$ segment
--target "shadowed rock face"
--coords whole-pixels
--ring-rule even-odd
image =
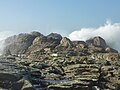
[[[87,42],[82,41],[74,41],[72,42],[74,46],[76,46],[80,44],[84,44],[82,45],[87,46],[86,43]]]
[[[98,36],[96,37],[95,37],[86,41],[87,45],[88,45],[88,49],[89,53],[97,53],[95,52],[102,53],[110,53],[108,52],[118,53],[118,51],[112,48],[107,45],[105,40],[102,38]]]
[[[108,47],[104,50],[109,53],[111,52],[118,53],[118,51],[112,48]]]
[[[11,74],[4,73],[0,73],[0,79],[1,81],[8,80],[14,82],[18,80],[19,79],[15,76]]]
[[[12,74],[6,73],[0,73],[0,86],[2,89],[2,90],[6,89],[4,90],[8,89],[6,90],[35,90],[35,88],[33,88],[30,82],[30,81],[23,79],[19,80],[21,79],[16,76]]]
[[[69,41],[71,40],[65,37],[64,36],[60,42],[60,46],[71,48],[69,47],[73,47],[73,45],[72,41]]]
[[[28,48],[27,53],[28,54],[29,54],[40,51],[44,50],[46,48],[50,48],[52,50],[58,45],[60,44],[60,41],[62,37],[61,35],[54,33],[52,33],[47,36],[39,37],[41,36],[36,37],[33,41],[32,45]]]
[[[71,49],[73,46],[73,44],[71,40],[66,37],[63,37],[61,40],[59,45],[55,47],[57,48],[54,48],[58,51],[62,51],[66,50],[67,52],[67,49]]]
[[[92,39],[87,40],[86,43],[89,45],[93,45],[94,46],[106,48],[107,47],[106,43],[104,39],[98,36],[96,37],[95,37]]]
[[[33,32],[29,34],[21,34],[12,36],[7,38],[5,41],[4,46],[5,44],[4,55],[8,50],[12,53],[10,54],[21,54],[25,53],[28,48],[32,43],[34,39],[38,36],[44,36],[38,32]]]
[[[47,35],[47,38],[53,38],[51,39],[61,40],[62,38],[63,37],[59,34],[55,33],[50,33],[52,34]]]
[[[20,79],[18,78],[14,75],[6,73],[0,73],[0,87],[7,89],[11,88],[11,87],[13,84],[14,83],[18,81]]]

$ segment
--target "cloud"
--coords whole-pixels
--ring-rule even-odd
[[[0,34],[0,41],[5,39],[10,36],[15,35],[15,32],[9,31],[1,31]]]
[[[84,41],[88,39],[96,36],[100,36],[106,40],[107,44],[113,48],[118,49],[116,50],[120,51],[120,23],[113,23],[110,21],[106,21],[106,23],[102,26],[97,27],[99,28],[81,28],[81,30],[75,31],[73,31],[70,35],[69,33],[69,38],[74,41],[75,40],[83,40]]]

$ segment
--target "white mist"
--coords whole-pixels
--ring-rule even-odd
[[[105,21],[107,22],[102,26],[97,27],[99,28],[81,28],[81,29],[77,31],[73,31],[69,36],[70,39],[74,41],[75,40],[83,40],[84,41],[88,39],[96,36],[100,36],[105,39],[108,45],[117,50],[120,51],[120,23],[113,23],[109,21]]]

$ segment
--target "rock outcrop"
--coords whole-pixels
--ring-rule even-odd
[[[71,49],[73,46],[73,44],[71,40],[66,37],[63,37],[61,40],[59,45],[54,48],[58,51],[65,51],[66,50],[67,52],[67,49]]]
[[[75,55],[86,55],[94,53],[118,53],[118,51],[112,48],[107,45],[105,40],[102,38],[98,36],[90,39],[85,42],[83,41],[73,41],[73,42],[69,39],[67,37],[63,37],[59,34],[55,33],[52,33],[46,36],[45,36],[38,32],[33,32],[29,34],[23,34],[15,35],[10,37],[5,40],[5,44],[4,55],[8,55],[7,54],[11,55],[26,54],[26,55],[31,57],[31,55],[33,56],[37,56],[42,54],[44,53],[48,54],[56,52],[58,53],[61,52],[65,54],[66,52],[66,54],[72,51],[73,52],[78,53]]]
[[[87,44],[90,45],[96,46],[99,47],[106,48],[107,46],[107,45],[104,39],[98,36],[96,37],[95,37],[86,41]]]
[[[48,40],[50,38],[57,40],[61,40],[62,38],[63,37],[59,34],[55,33],[50,33],[52,34],[47,35]]]
[[[108,53],[113,52],[114,53],[118,53],[118,51],[112,48],[108,47],[104,50]]]
[[[23,54],[27,51],[28,47],[32,44],[33,40],[38,36],[42,36],[43,35],[38,32],[33,32],[29,34],[26,33],[12,36],[7,38],[5,41],[4,46],[5,44],[4,55],[8,50],[12,53],[11,54],[19,55],[17,54]]]
[[[60,42],[60,46],[67,47],[68,48],[73,47],[73,43],[70,41],[71,40],[65,37],[64,36]]]
[[[62,36],[56,33],[52,33],[47,36],[44,36],[40,37],[40,36],[35,38],[32,44],[28,49],[27,52],[27,56],[28,54],[30,58],[32,55],[36,55],[37,53],[37,56],[41,55],[42,53],[50,51],[48,52],[50,52],[55,49],[55,47],[59,45],[62,38]]]
[[[107,45],[105,40],[102,38],[98,36],[93,38],[92,38],[86,41],[86,42],[88,46],[88,52],[91,53],[97,53],[95,52],[100,53],[112,53],[110,52],[114,53],[118,53],[118,51],[112,48]]]

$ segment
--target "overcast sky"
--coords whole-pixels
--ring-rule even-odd
[[[48,34],[51,32],[57,32],[63,35],[68,35],[72,32],[76,30],[79,30],[84,27],[88,28],[89,27],[97,27],[105,23],[107,19],[108,20],[112,20],[112,22],[120,23],[120,0],[0,0],[0,32],[5,31],[12,31],[17,33],[24,32],[38,31],[44,34]]]

